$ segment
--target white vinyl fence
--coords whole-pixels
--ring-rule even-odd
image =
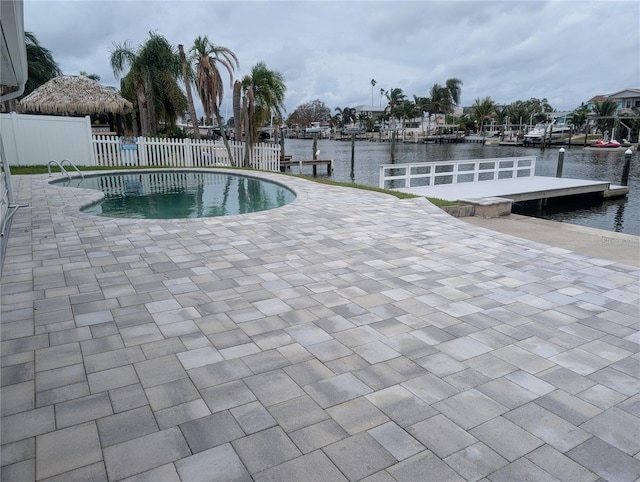
[[[76,165],[94,165],[92,158],[91,123],[89,117],[73,117],[38,115],[10,113],[11,114],[0,114],[0,128],[6,155],[10,165],[24,166],[35,165],[45,165],[53,160],[71,159]]]
[[[147,138],[143,137],[130,138],[102,135],[93,135],[93,153],[95,160],[95,165],[112,167],[127,166],[199,167],[216,166],[244,166],[245,144],[229,140],[230,148],[233,160],[229,160],[229,153],[223,141],[184,139]],[[261,143],[253,146],[249,154],[249,167],[265,170],[279,171],[281,151],[280,145]]]
[[[175,167],[244,166],[245,143],[230,141],[232,156],[231,160],[223,141],[183,139],[137,138],[125,138],[107,135],[92,135],[90,117],[74,117],[16,114],[0,114],[0,131],[9,165],[21,166],[36,165],[46,165],[53,161],[62,162],[65,158],[78,166],[152,166]],[[260,143],[253,146],[249,153],[248,167],[279,172],[281,151],[279,144]]]

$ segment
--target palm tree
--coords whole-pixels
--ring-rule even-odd
[[[449,94],[447,88],[442,86],[439,84],[434,84],[431,89],[429,98],[430,100],[431,113],[436,114],[446,114],[450,107],[450,99]]]
[[[530,117],[531,113],[529,108],[525,102],[518,100],[506,106],[504,110],[506,115],[515,123],[517,122],[522,130],[523,123],[529,122]]]
[[[371,84],[372,94],[372,107],[373,105],[373,90],[377,82],[375,79],[371,79],[370,84]]]
[[[424,135],[424,113],[429,113],[431,109],[430,100],[428,97],[422,97],[414,95],[414,102],[417,111],[421,118],[421,126]]]
[[[205,115],[209,121],[214,116],[221,131],[223,142],[227,150],[230,161],[234,163],[233,156],[223,124],[219,108],[224,96],[224,84],[217,64],[224,66],[229,75],[231,86],[233,81],[233,71],[240,66],[236,55],[228,48],[221,46],[217,46],[210,42],[207,36],[199,36],[194,40],[194,44],[190,50],[191,56],[196,65],[195,74],[195,80],[199,96],[202,102]]]
[[[406,100],[406,96],[403,92],[401,88],[392,88],[386,95],[388,102],[388,104],[384,111],[388,111],[391,118],[394,119],[399,116],[398,107],[402,102]]]
[[[20,98],[26,96],[38,87],[42,85],[52,78],[62,75],[60,68],[53,58],[52,53],[41,45],[34,34],[30,32],[25,32],[26,53],[27,59],[28,77],[23,94]],[[0,105],[2,111],[15,111],[19,97],[5,102]],[[0,86],[0,89],[3,94],[9,92],[5,86]]]
[[[329,118],[329,125],[332,129],[336,129],[341,126],[342,122],[342,118],[341,115],[337,113]]]
[[[455,108],[460,103],[462,81],[455,78],[447,79],[445,86],[435,83],[431,89],[430,94],[432,112],[436,114],[452,114]]]
[[[476,99],[472,107],[473,115],[474,119],[478,122],[480,132],[484,132],[484,125],[486,121],[490,119],[495,112],[496,106],[495,102],[488,96],[483,99]]]
[[[581,105],[571,113],[570,118],[574,129],[582,129],[586,125],[588,118],[588,108],[582,102]],[[587,140],[588,133],[585,129],[585,137],[584,141],[586,146]]]
[[[401,127],[404,127],[404,121],[407,120],[416,118],[420,113],[420,111],[417,107],[415,103],[408,99],[404,99],[398,106],[396,110],[398,115],[401,120]]]
[[[618,108],[616,102],[609,99],[600,102],[596,101],[593,105],[593,110],[596,120],[596,125],[602,134],[609,130],[610,135],[614,125],[614,116]]]
[[[365,112],[360,112],[357,117],[358,123],[360,128],[362,128],[366,126],[368,124],[366,124],[369,117]]]
[[[380,91],[380,106],[381,108],[382,100],[383,96],[386,96],[387,94],[387,90],[386,92],[384,88],[381,88]]]
[[[191,90],[192,78],[190,65],[185,54],[183,45],[179,43],[178,47],[182,68],[182,74],[187,98],[189,114],[193,129],[193,135],[195,139],[200,140],[201,138],[192,92]]]
[[[454,109],[460,102],[463,82],[456,78],[451,78],[446,81],[445,86],[446,90],[447,90],[450,103],[450,112],[446,113],[452,113]]]
[[[342,127],[347,127],[351,122],[355,122],[357,120],[354,108],[348,107],[341,108],[335,108],[335,110],[338,114],[340,116],[341,122]]]
[[[241,95],[242,85],[240,81],[236,80],[233,85],[232,106],[233,113],[234,119],[234,137],[235,141],[240,142],[242,139],[242,112]]]
[[[62,72],[53,58],[52,52],[41,45],[35,35],[31,32],[25,32],[26,50],[28,69],[28,77],[23,96],[27,95],[37,88],[53,78],[62,75]]]
[[[246,75],[241,82],[242,90],[247,101],[247,108],[249,111],[251,128],[247,133],[247,137],[251,143],[256,142],[259,128],[267,124],[272,118],[281,119],[285,110],[284,103],[286,88],[283,75],[279,72],[268,69],[264,62],[258,62],[251,70],[250,74]]]
[[[181,75],[181,63],[178,54],[163,36],[150,32],[150,38],[142,45],[135,50],[128,42],[115,44],[110,59],[111,66],[117,78],[128,66],[129,70],[121,82],[122,94],[138,106],[142,135],[152,134],[157,135],[159,125],[162,120],[170,127],[175,126],[176,120],[187,108],[187,99],[176,81]]]
[[[94,73],[90,74],[88,72],[81,70],[79,73],[80,76],[84,76],[88,78],[97,82],[100,82],[101,79],[100,75]]]

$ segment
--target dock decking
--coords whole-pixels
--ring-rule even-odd
[[[538,176],[529,176],[520,178],[493,180],[424,186],[418,186],[406,188],[397,188],[396,190],[421,196],[438,198],[450,201],[460,201],[466,199],[472,199],[492,197],[499,197],[511,199],[515,202],[547,199],[566,196],[590,194],[600,195],[605,198],[610,197],[625,196],[629,191],[628,187],[613,185],[609,182]]]

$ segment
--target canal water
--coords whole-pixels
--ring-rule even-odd
[[[640,157],[635,150],[632,156],[628,184],[630,191],[628,197],[610,200],[566,198],[550,203],[540,211],[534,203],[514,204],[513,212],[551,220],[640,236]],[[536,156],[536,175],[554,177],[556,173],[559,147],[545,149],[525,147],[472,144],[408,144],[397,143],[395,150],[395,162],[400,163],[524,156]],[[351,163],[351,141],[317,140],[318,159],[334,159],[334,172],[330,179],[342,182],[350,182],[376,187],[379,183],[379,165],[391,163],[390,144],[356,140],[353,167]],[[563,177],[590,180],[608,181],[614,184],[621,184],[624,165],[624,149],[598,151],[591,149],[583,149],[581,145],[575,145],[570,148],[565,146]],[[285,139],[285,152],[295,160],[313,158],[313,141],[309,139]],[[318,165],[318,175],[326,178],[326,168]],[[312,167],[305,166],[303,174],[312,174]],[[297,168],[293,167],[292,172],[297,173]]]

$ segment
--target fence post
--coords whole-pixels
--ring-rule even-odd
[[[184,161],[186,166],[189,167],[193,167],[194,163],[193,162],[193,158],[192,143],[190,138],[185,138],[184,140],[183,151]]]
[[[85,116],[85,117],[88,136],[88,140],[90,153],[90,165],[92,166],[96,166],[96,160],[93,149],[93,136],[91,126],[91,121],[89,115]]]
[[[20,147],[22,145],[18,141],[18,135],[19,137],[18,128],[18,115],[15,111],[9,114],[11,119],[12,127],[12,132],[17,161],[17,165],[22,165],[22,155]]]
[[[146,166],[148,165],[147,160],[145,140],[146,138],[143,136],[138,136],[137,141],[137,145],[139,162],[141,166]]]

